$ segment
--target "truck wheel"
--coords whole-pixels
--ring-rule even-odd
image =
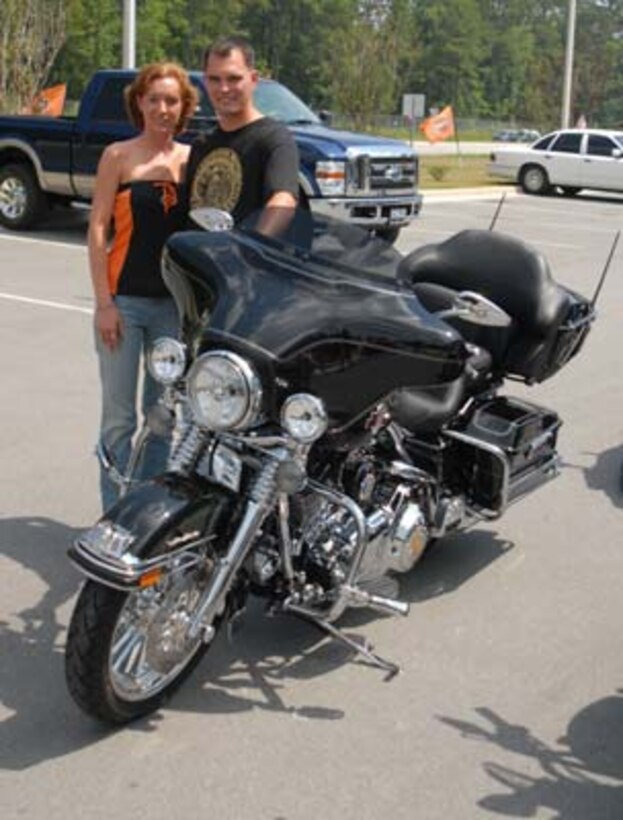
[[[375,235],[387,242],[387,243],[392,244],[396,241],[398,237],[400,232],[400,228],[396,227],[391,228],[381,228],[374,231]]]
[[[32,227],[43,215],[47,207],[47,197],[41,189],[31,168],[23,163],[6,165],[0,169],[0,224],[7,228],[15,230],[23,230]]]
[[[541,167],[537,165],[529,165],[522,170],[520,178],[520,184],[524,192],[531,194],[546,194],[550,188],[550,183],[546,171]]]

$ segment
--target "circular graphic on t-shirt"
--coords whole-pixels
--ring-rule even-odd
[[[191,185],[190,200],[191,208],[204,207],[218,208],[231,213],[238,202],[242,187],[242,168],[238,155],[232,150],[228,148],[219,148],[210,152],[199,162]]]

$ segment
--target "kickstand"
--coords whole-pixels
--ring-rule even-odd
[[[327,621],[307,610],[294,604],[286,603],[283,610],[315,625],[335,639],[344,644],[365,658],[372,666],[384,670],[387,674],[384,680],[390,680],[400,672],[400,667],[392,662],[380,657],[372,651],[372,647],[366,640],[363,645],[351,638],[342,631]]]

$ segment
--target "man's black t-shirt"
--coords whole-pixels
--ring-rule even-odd
[[[237,223],[261,208],[276,191],[287,191],[298,197],[298,151],[292,135],[286,127],[269,117],[263,117],[235,131],[224,131],[218,127],[211,133],[199,138],[193,145],[189,159],[187,175],[190,207],[213,207],[228,211]]]

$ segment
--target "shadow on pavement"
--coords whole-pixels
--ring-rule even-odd
[[[481,720],[473,723],[445,716],[438,719],[460,732],[463,738],[488,743],[529,760],[529,774],[494,762],[483,762],[484,771],[504,790],[485,797],[477,803],[485,810],[508,817],[540,817],[543,810],[554,820],[620,820],[623,809],[623,699],[620,691],[589,704],[572,718],[563,736],[553,745],[549,745],[534,735],[527,727],[509,723],[491,709],[479,708],[475,710]],[[541,774],[534,775],[534,763],[538,764]]]
[[[336,720],[345,714],[340,708],[330,709],[313,706],[294,708],[287,705],[279,695],[280,688],[291,688],[288,682],[295,679],[307,680],[326,675],[347,663],[354,663],[361,667],[361,673],[384,675],[381,670],[369,668],[366,660],[341,643],[327,638],[317,628],[291,617],[278,616],[270,618],[264,614],[261,602],[253,598],[229,652],[225,641],[219,641],[211,649],[203,663],[170,704],[171,709],[205,713],[246,711],[255,708],[294,714],[299,717]],[[399,577],[401,599],[414,604],[454,591],[511,549],[511,544],[485,531],[475,531],[448,537],[438,542],[408,574]],[[384,616],[370,610],[352,608],[336,623],[349,637],[361,642],[366,634],[354,631]],[[382,655],[391,655],[391,648],[379,645],[374,648]],[[397,619],[396,628],[402,623]]]
[[[72,602],[82,580],[66,558],[66,549],[79,530],[47,518],[35,517],[0,520],[0,555],[33,573],[44,590],[36,604],[0,617],[0,702],[10,714],[0,725],[0,769],[23,770],[47,760],[67,755],[108,737],[112,729],[100,726],[80,712],[67,693],[64,677],[64,643]],[[289,681],[306,680],[326,675],[352,661],[366,674],[366,662],[349,648],[326,637],[314,627],[291,617],[265,615],[263,602],[252,597],[241,627],[231,645],[222,632],[202,663],[169,704],[170,709],[206,714],[264,709],[316,720],[339,720],[346,714],[339,703],[334,709],[312,704],[292,708],[280,695],[280,690],[290,688]],[[507,552],[509,544],[486,532],[471,532],[441,540],[408,575],[401,577],[401,598],[415,603],[451,592]],[[347,613],[338,624],[355,640],[363,639],[356,628],[381,616],[370,611],[358,610]],[[132,731],[153,731],[163,715],[157,714],[131,724]]]
[[[598,454],[590,454],[595,456],[595,462],[593,466],[584,470],[585,479],[589,488],[603,492],[607,495],[613,504],[618,507],[623,507],[623,442]]]
[[[17,563],[37,576],[38,586],[44,586],[43,595],[37,603],[16,613],[3,613],[0,619],[0,703],[11,713],[0,725],[0,769],[21,770],[46,760],[67,754],[93,742],[102,733],[79,716],[71,702],[64,683],[63,646],[65,626],[59,618],[58,610],[69,602],[78,589],[80,579],[67,560],[65,552],[78,530],[41,516],[0,520],[0,555]],[[4,577],[2,583],[10,585],[10,578]]]

